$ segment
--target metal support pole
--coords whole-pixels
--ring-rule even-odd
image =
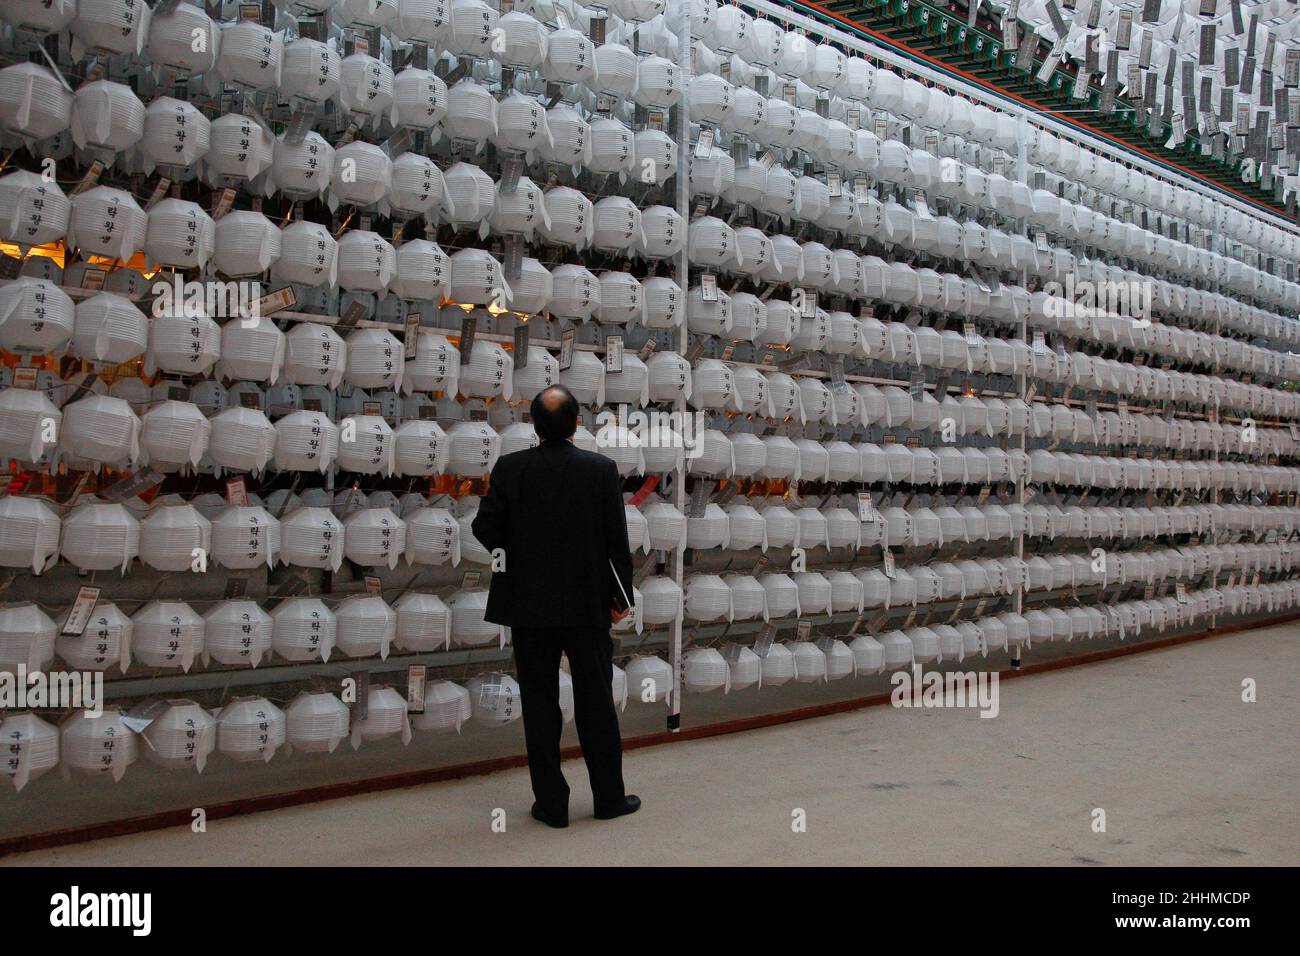
[[[689,111],[689,89],[692,78],[690,21],[689,10],[685,0],[670,0],[669,9],[674,10],[679,26],[678,66],[682,79],[682,95],[677,110],[677,120],[673,135],[677,144],[676,200],[677,210],[684,223],[690,218],[688,184],[690,140]],[[681,697],[683,685],[683,614],[679,612],[672,626],[670,657],[673,680],[667,729],[673,733],[681,728]],[[683,515],[687,510],[685,457],[683,453],[674,473],[673,503]],[[689,288],[689,262],[687,248],[684,244],[676,259],[675,280],[684,294]],[[671,575],[680,588],[684,582],[684,543],[674,550]],[[684,356],[688,348],[689,334],[684,320],[677,330],[676,351]],[[685,398],[679,395],[673,404],[680,422],[684,423],[689,412]]]

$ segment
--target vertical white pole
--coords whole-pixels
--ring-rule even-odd
[[[679,24],[678,66],[682,81],[682,95],[677,110],[677,120],[673,133],[678,149],[676,179],[677,210],[684,223],[690,219],[688,180],[690,141],[689,114],[689,88],[692,79],[690,17],[686,0],[669,0],[669,13],[676,7],[676,17],[670,16],[667,22]],[[680,612],[672,626],[670,653],[673,682],[667,729],[673,732],[680,730],[683,659],[683,621]],[[686,514],[688,506],[685,491],[685,460],[683,456],[674,474],[674,504],[682,514]],[[687,249],[684,243],[676,261],[676,281],[684,294],[689,288],[689,263]],[[680,588],[684,580],[684,544],[674,551],[672,576]],[[677,331],[677,352],[685,357],[688,349],[689,335],[684,321]],[[684,398],[679,395],[673,404],[679,421],[684,423],[689,412]]]
[[[1016,502],[1023,511],[1027,501],[1028,482],[1024,469],[1027,468],[1027,430],[1020,433],[1019,446],[1022,453],[1022,471],[1016,482]],[[1032,128],[1023,116],[1020,125],[1021,130],[1017,160],[1017,173],[1020,180],[1027,183],[1029,178],[1028,169],[1027,140]],[[1028,404],[1029,373],[1027,368],[1018,376],[1017,389],[1021,400]],[[1022,319],[1019,333],[1022,341],[1030,345],[1030,336],[1027,315]],[[1024,564],[1024,533],[1023,528],[1016,541],[1016,557]],[[1015,596],[1015,610],[1017,614],[1023,613],[1024,581]],[[1018,647],[1010,662],[1014,670],[1021,667],[1020,651]],[[1021,276],[1022,287],[1028,287],[1028,271],[1024,270]]]

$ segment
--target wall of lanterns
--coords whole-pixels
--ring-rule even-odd
[[[100,717],[20,705],[3,709],[4,773],[27,798],[64,787],[53,768],[118,779],[141,757],[160,769],[204,769],[210,758],[252,762],[518,718],[506,630],[483,620],[493,558],[469,531],[486,476],[499,456],[535,444],[527,401],[559,380],[586,408],[576,443],[609,454],[626,478],[628,531],[639,561],[636,614],[620,630],[614,694],[627,707],[665,701],[674,726],[694,693],[815,683],[977,658],[996,668],[1050,642],[1121,640],[1279,614],[1300,600],[1291,540],[1300,525],[1297,372],[1297,228],[1192,181],[1163,176],[1038,121],[894,68],[863,41],[764,2],[515,0],[309,0],[276,4],[11,0],[1,9],[0,200],[0,458],[9,466],[0,509],[0,672],[103,672],[109,705]],[[339,678],[361,676],[361,699],[345,701]]]

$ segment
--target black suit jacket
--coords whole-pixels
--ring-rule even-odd
[[[471,525],[475,538],[488,550],[504,549],[505,572],[492,572],[486,618],[489,622],[514,627],[610,627],[610,608],[623,606],[619,585],[611,572],[611,561],[628,596],[632,597],[632,568],[620,478],[613,460],[563,442],[550,442],[501,457],[491,472],[489,489]]]

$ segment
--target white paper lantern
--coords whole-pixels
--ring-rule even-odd
[[[210,215],[195,203],[183,200],[169,198],[161,201],[149,211],[145,250],[149,258],[159,263],[184,269],[207,264],[212,255],[215,244],[215,224]]]
[[[279,557],[281,531],[280,522],[261,506],[229,506],[212,519],[212,557],[218,565],[231,569],[246,569],[274,565]]]
[[[5,761],[0,766],[0,771],[7,775],[18,792],[31,782],[59,764],[59,734],[55,727],[31,713],[21,713],[5,717],[0,723],[0,735],[5,741]]]
[[[328,661],[336,642],[337,622],[333,612],[317,598],[289,598],[278,605],[271,613],[273,624],[272,646],[276,654],[287,660],[296,662],[317,661]]]
[[[368,567],[386,567],[393,570],[404,551],[406,535],[405,523],[389,509],[380,507],[369,507],[355,512],[347,517],[344,523],[345,556],[356,564]]]
[[[303,321],[294,325],[286,335],[284,372],[284,380],[292,384],[324,386],[331,389],[337,388],[342,380],[346,364],[346,345],[342,338],[328,326]]]
[[[273,623],[271,616],[254,601],[246,600],[221,601],[204,616],[204,657],[212,659],[223,665],[257,667],[272,651]]]
[[[210,550],[211,524],[189,504],[155,506],[141,523],[140,551],[139,555],[142,562],[159,571],[195,570],[195,561],[201,559],[206,569],[206,556]]]
[[[357,140],[340,147],[334,151],[332,177],[330,183],[331,193],[338,202],[367,207],[377,203],[387,195],[392,185],[392,161],[382,149],[372,144]]]
[[[45,671],[53,661],[56,636],[56,625],[36,604],[19,604],[0,609],[0,673],[11,675],[15,684],[19,680],[20,667],[25,668],[28,675]]]
[[[94,716],[85,711],[75,711],[60,725],[60,749],[63,766],[87,774],[108,774],[119,781],[129,765],[137,760],[138,752],[138,736],[122,721],[123,714],[118,708],[106,707],[100,715]]]
[[[271,167],[275,140],[271,130],[249,117],[241,114],[226,114],[213,121],[210,128],[210,146],[205,158],[210,178],[217,184],[221,181],[219,177],[228,177],[247,180],[252,179]]]
[[[68,230],[72,206],[71,202],[55,182],[46,182],[39,174],[17,169],[0,179],[0,240],[22,244],[40,245],[62,238]]]
[[[786,645],[773,643],[766,649],[766,653],[762,655],[761,680],[763,684],[771,686],[780,686],[795,678],[796,670],[794,655]]]
[[[70,24],[76,15],[77,7],[75,0],[17,0],[0,11],[0,19],[14,26],[42,36],[58,32]]]
[[[63,407],[63,426],[60,432],[61,455],[65,459],[113,465],[135,462],[139,456],[140,422],[129,404],[121,399],[93,394]]]
[[[28,142],[46,139],[60,133],[70,125],[75,97],[46,66],[30,62],[22,62],[0,69],[0,130],[19,136]]]
[[[337,650],[352,657],[380,657],[386,660],[397,629],[397,612],[380,597],[372,595],[348,597],[334,609],[337,626]]]
[[[598,119],[591,123],[592,143],[591,155],[586,167],[593,173],[616,173],[625,174],[633,172],[635,168],[634,136],[630,129],[617,119]]]
[[[497,133],[498,113],[496,97],[485,86],[470,78],[464,78],[448,90],[448,111],[443,120],[444,128],[453,140],[469,143],[482,143],[494,139]],[[468,0],[478,4],[480,0]]]
[[[332,753],[339,743],[348,737],[350,722],[350,712],[348,706],[331,693],[304,693],[297,697],[286,710],[286,742],[289,747],[309,753]]]
[[[29,462],[42,462],[56,448],[63,415],[44,392],[18,388],[9,388],[0,393],[0,458]]]
[[[148,373],[157,370],[186,375],[199,375],[211,369],[220,357],[221,330],[214,321],[205,314],[188,314],[190,310],[177,303],[175,307],[153,317],[149,327],[149,346],[145,362]]]
[[[397,124],[427,131],[435,131],[448,113],[448,90],[442,79],[429,70],[412,66],[408,66],[397,74],[394,81],[394,103],[397,116]],[[442,3],[442,0],[424,0],[424,2]]]
[[[59,550],[60,520],[47,504],[34,498],[10,495],[0,499],[0,567],[31,568],[33,574],[39,574]]]
[[[451,611],[437,595],[413,592],[408,592],[394,604],[398,617],[395,645],[404,651],[429,651],[445,649],[450,646],[451,630]]]
[[[71,339],[74,326],[75,311],[70,298],[56,285],[45,280],[28,277],[21,277],[0,288],[0,348],[10,351],[37,354],[60,350]]]
[[[320,412],[298,411],[279,419],[274,425],[277,435],[275,443],[275,463],[278,468],[289,470],[326,472],[337,456],[339,445],[339,428]]]
[[[132,616],[132,654],[141,664],[151,668],[180,668],[188,672],[195,659],[204,650],[204,621],[187,603],[176,601],[150,601]]]
[[[638,105],[662,109],[668,109],[680,101],[686,81],[673,61],[657,55],[642,57],[639,63],[637,85],[634,96]]]
[[[411,722],[414,729],[444,732],[453,729],[459,732],[461,727],[472,715],[472,707],[469,691],[453,682],[443,680],[431,682],[426,689],[423,712],[412,717]]]
[[[216,717],[216,749],[226,756],[239,762],[269,762],[287,738],[287,718],[284,712],[263,697],[233,701],[225,706]]]
[[[270,28],[255,21],[242,20],[234,23],[223,24],[217,67],[218,75],[226,82],[244,90],[260,90],[278,86],[280,82],[284,50],[282,37]]]
[[[273,456],[276,436],[275,428],[261,411],[253,408],[229,407],[212,417],[208,453],[215,466],[229,471],[260,473]]]
[[[283,135],[276,140],[273,149],[271,179],[277,191],[281,192],[292,198],[312,198],[323,194],[330,184],[333,173],[335,149],[314,131],[308,131],[300,142],[290,142]]]
[[[151,101],[146,108],[143,134],[138,143],[138,148],[148,170],[155,166],[188,168],[203,159],[210,146],[211,122],[190,102],[164,96]]]

